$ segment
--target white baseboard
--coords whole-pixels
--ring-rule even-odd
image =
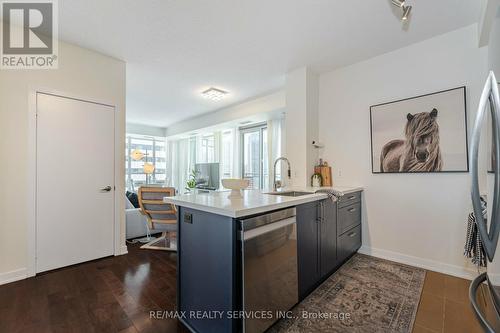
[[[500,285],[500,274],[498,273],[494,273],[488,272],[488,278],[492,283],[494,285]]]
[[[3,273],[0,273],[0,285],[1,285],[21,280],[27,278],[27,272],[26,268],[21,268],[23,269],[20,269]]]
[[[359,249],[359,253],[365,254],[388,260],[437,272],[453,276],[471,280],[478,276],[477,271],[464,267],[458,266],[413,256],[411,256],[387,250],[368,247],[364,245]]]
[[[128,249],[126,245],[122,245],[120,249],[120,253],[117,255],[123,255],[128,254]]]

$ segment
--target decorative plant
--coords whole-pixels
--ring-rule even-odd
[[[189,190],[194,189],[196,186],[196,171],[194,170],[192,170],[189,176],[189,178],[186,183],[186,189]]]

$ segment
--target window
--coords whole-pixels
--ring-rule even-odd
[[[233,156],[233,131],[229,130],[223,132],[221,138],[222,143],[221,144],[221,175],[222,175],[221,179],[228,178],[233,178],[233,163],[234,165]]]
[[[258,126],[241,129],[241,145],[242,167],[242,174],[244,179],[250,179],[250,188],[256,189],[265,187],[269,180],[268,160],[267,143],[267,129],[266,125],[260,125]]]
[[[215,161],[215,139],[214,135],[208,135],[206,136],[202,136],[200,140],[201,140],[199,158],[196,163],[214,163]]]
[[[126,170],[126,188],[130,191],[135,191],[139,186],[148,184],[157,185],[164,185],[166,178],[166,159],[165,138],[145,136],[132,134],[126,134],[126,160],[125,164]],[[130,156],[132,152],[137,149],[145,155],[141,160],[137,161],[133,160]],[[144,172],[144,164],[147,163],[153,164],[155,168],[152,174],[148,175]]]

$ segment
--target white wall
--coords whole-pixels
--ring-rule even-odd
[[[333,165],[333,182],[337,185],[364,185],[363,230],[363,251],[374,255],[456,275],[469,276],[471,267],[462,255],[466,228],[466,217],[471,208],[469,178],[468,173],[414,174],[371,174],[370,119],[369,106],[465,85],[467,89],[467,108],[470,130],[486,74],[488,48],[478,49],[477,26],[474,25],[356,64],[320,75],[320,107],[319,118],[320,138],[326,145],[322,156]]]
[[[493,70],[498,80],[500,81],[500,8],[499,8],[497,17],[493,24],[492,31],[490,35],[489,45],[488,46],[489,54],[488,59],[489,57],[489,69]]]
[[[317,152],[312,145],[312,141],[318,139],[318,131],[319,115],[318,111],[319,99],[319,79],[316,74],[306,67],[295,70],[287,74],[285,90],[286,94],[286,118],[285,122],[287,127],[285,145],[285,155],[289,160],[291,164],[292,174],[292,185],[297,186],[306,186],[310,184],[310,178],[313,173],[317,158]]]
[[[166,128],[161,127],[157,127],[146,125],[130,123],[126,123],[126,132],[129,133],[133,134],[144,135],[160,137],[166,137]]]
[[[29,190],[28,167],[29,136],[28,97],[31,90],[36,89],[56,90],[60,92],[109,103],[117,106],[116,151],[116,179],[121,180],[116,183],[116,212],[119,216],[122,226],[122,244],[125,244],[124,202],[123,197],[125,176],[123,167],[125,144],[125,63],[121,61],[75,46],[59,42],[59,70],[0,70],[0,152],[2,150],[0,166],[0,283],[25,277],[28,260],[27,248],[28,194]],[[56,231],[63,237],[74,237],[78,235],[66,235],[64,230]],[[82,209],[93,209],[90,207],[82,207]]]

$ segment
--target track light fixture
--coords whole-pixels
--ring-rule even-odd
[[[405,5],[405,1],[403,0],[392,0],[392,4],[396,6],[401,8]]]
[[[402,10],[402,21],[404,21],[408,20],[410,13],[412,9],[412,6],[406,6],[406,1],[404,0],[391,0],[392,4]]]
[[[405,21],[407,20],[410,14],[412,7],[413,6],[404,6],[402,7],[403,11],[402,20]]]

